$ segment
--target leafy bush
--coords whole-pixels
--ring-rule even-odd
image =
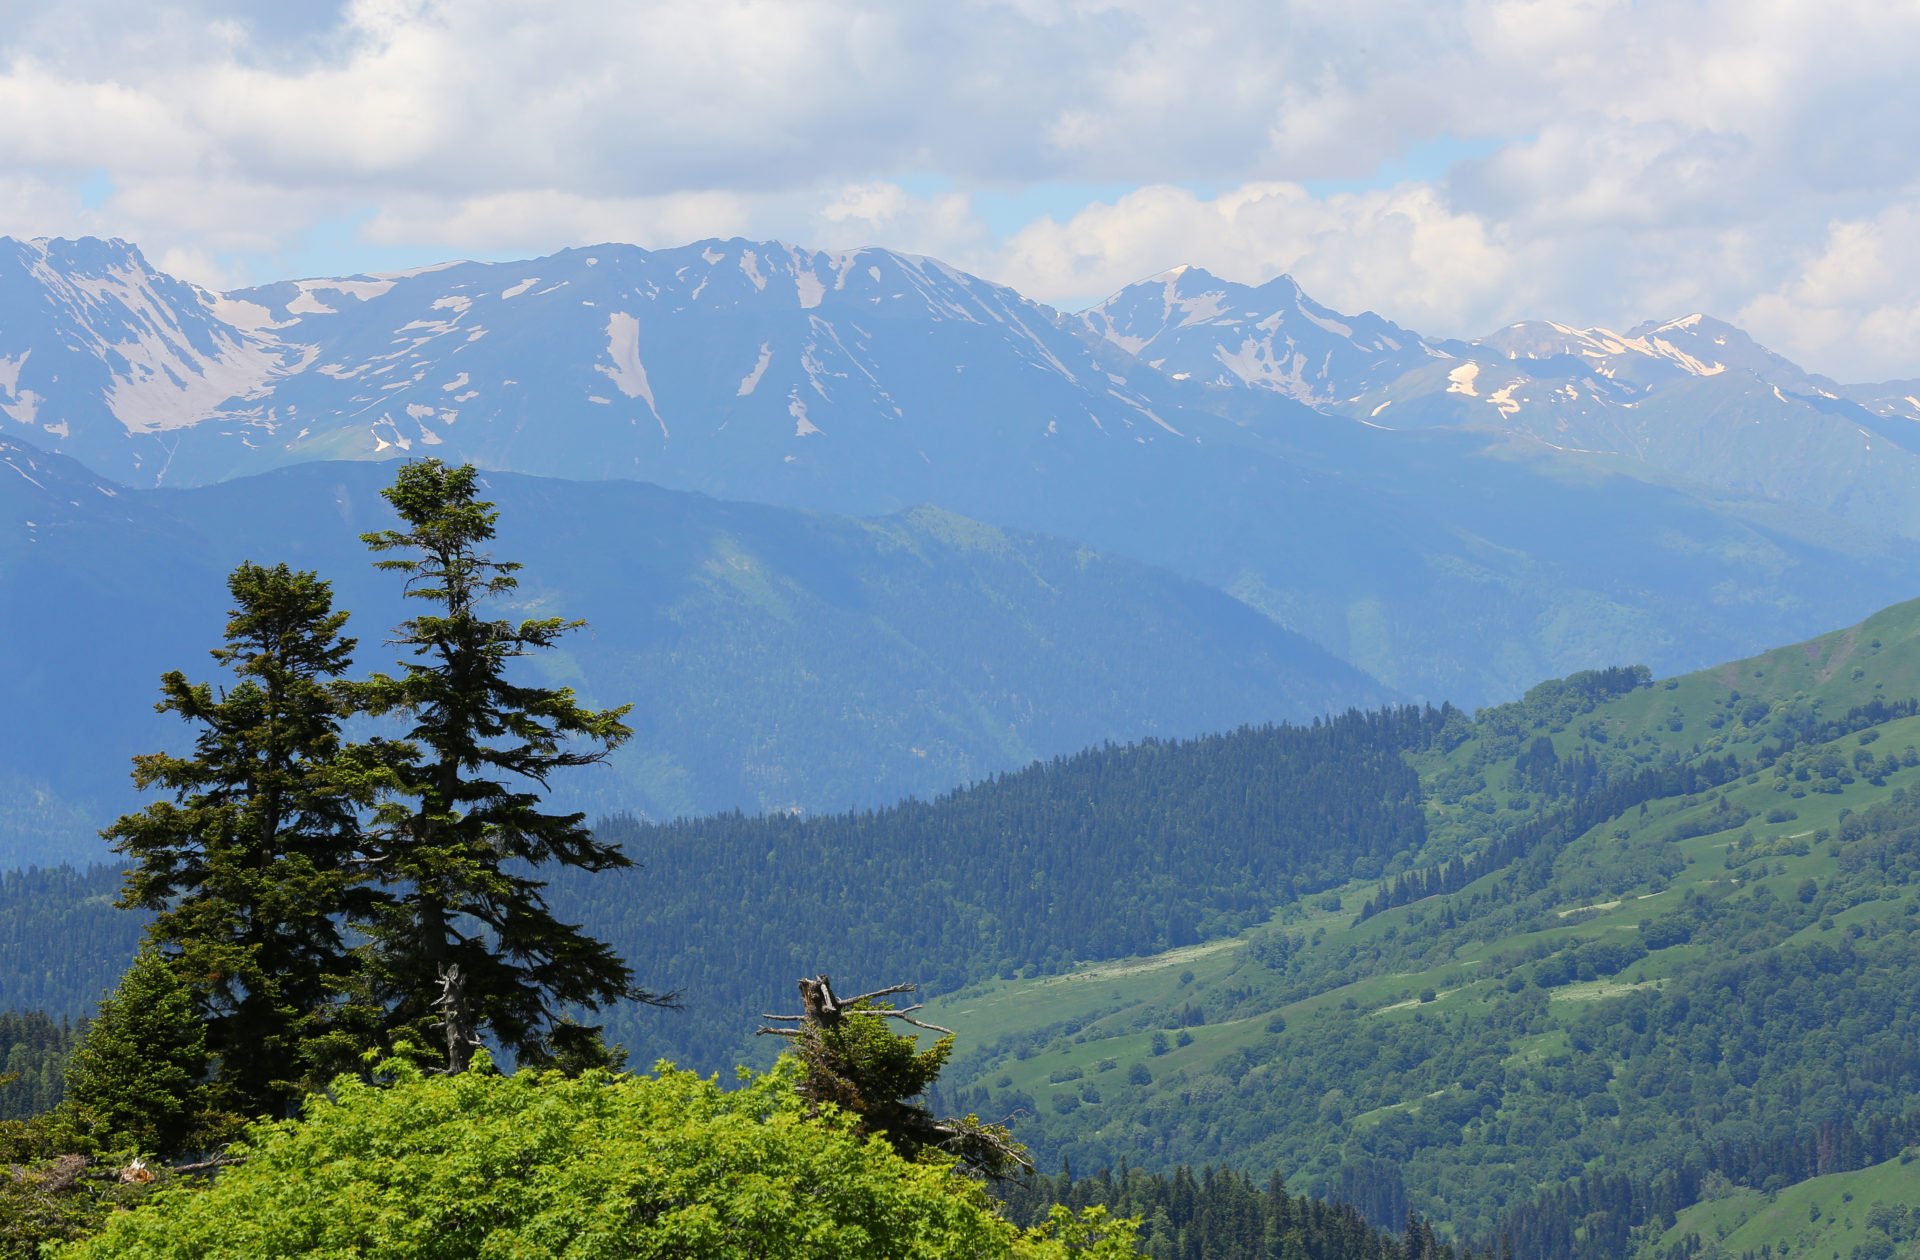
[[[466,1074],[427,1077],[401,1064],[389,1088],[340,1079],[332,1099],[313,1098],[303,1120],[257,1126],[240,1165],[224,1171],[210,1188],[164,1190],[150,1206],[116,1216],[98,1236],[56,1253],[70,1260],[363,1255],[445,1260],[536,1255],[565,1258],[791,1256],[1116,1257],[1130,1255],[1131,1228],[1061,1213],[1041,1230],[1022,1231],[995,1214],[983,1189],[940,1160],[908,1163],[883,1142],[858,1140],[843,1121],[812,1119],[793,1090],[798,1072],[791,1059],[734,1092],[670,1066],[654,1076],[494,1074],[482,1058]]]

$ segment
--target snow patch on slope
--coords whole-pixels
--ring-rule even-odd
[[[771,360],[770,343],[763,342],[760,348],[758,360],[753,368],[740,382],[736,396],[743,397],[751,395],[756,388]]]
[[[19,374],[31,353],[29,349],[21,353],[18,358],[10,358],[0,354],[0,390],[10,395],[17,395]]]
[[[605,329],[608,340],[607,354],[612,364],[595,364],[595,370],[609,377],[625,397],[643,399],[656,420],[661,420],[646,371],[639,354],[639,321],[635,316],[620,311],[610,315]]]
[[[289,313],[304,315],[308,314],[321,315],[338,313],[337,309],[327,305],[314,296],[311,290],[303,286],[297,296],[287,304],[286,309]]]
[[[738,265],[757,291],[764,291],[767,284],[766,276],[759,269],[759,258],[753,250],[743,250]]]
[[[822,300],[825,290],[824,284],[810,267],[801,267],[796,261],[795,278],[801,309],[810,309],[818,307]]]

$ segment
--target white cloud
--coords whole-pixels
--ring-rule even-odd
[[[967,195],[952,191],[917,197],[897,184],[882,181],[844,186],[817,214],[814,238],[827,247],[848,248],[875,245],[950,259],[975,258],[989,247],[989,238]]]
[[[543,253],[578,244],[617,241],[658,248],[710,236],[727,236],[748,231],[752,223],[742,199],[726,192],[693,193],[656,197],[600,198],[542,189],[493,193],[451,200],[417,194],[395,198],[365,225],[364,236],[373,243],[432,250],[435,246],[487,255],[510,251]]]
[[[1091,206],[1064,222],[1042,221],[1015,234],[993,258],[979,260],[989,274],[1023,291],[1055,301],[1102,296],[1140,277],[1180,263],[1199,265],[1224,276],[1256,283],[1289,272],[1313,295],[1335,307],[1356,310],[1370,307],[1408,325],[1446,330],[1479,325],[1523,284],[1516,253],[1481,219],[1452,211],[1433,187],[1418,185],[1316,199],[1295,183],[1248,184],[1210,199],[1168,186],[1149,187],[1107,204]]]
[[[350,0],[279,7],[229,0],[14,0],[0,54],[0,232],[121,234],[211,275],[265,272],[330,225],[354,222],[367,248],[417,248],[423,258],[625,239],[649,245],[737,232],[829,244],[879,243],[943,255],[1056,302],[1092,295],[1183,258],[1253,281],[1288,269],[1321,298],[1459,336],[1523,314],[1617,323],[1694,308],[1750,313],[1785,350],[1823,371],[1913,375],[1910,263],[1892,240],[1920,177],[1920,8],[1871,1],[1493,0],[1355,5],[1345,0],[1221,0],[1198,8],[1147,0],[964,0],[933,6],[878,0]],[[995,235],[972,194],[1035,185],[1132,187]],[[1494,140],[1494,152],[1446,170],[1406,170],[1394,186],[1313,195],[1318,180],[1358,181],[1437,142]],[[96,171],[114,188],[103,206],[78,193]],[[944,192],[911,193],[927,175],[947,180]]]
[[[1920,189],[1915,195],[1868,218],[1833,221],[1820,245],[1797,260],[1792,272],[1777,288],[1757,296],[1740,309],[1736,318],[1764,341],[1794,348],[1828,372],[1845,378],[1920,377],[1920,251]]]

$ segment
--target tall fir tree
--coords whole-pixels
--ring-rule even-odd
[[[158,711],[174,713],[198,728],[192,755],[151,754],[135,758],[138,786],[168,789],[173,796],[120,819],[103,834],[133,862],[120,904],[156,912],[148,936],[169,955],[172,968],[194,992],[216,1068],[222,1104],[245,1114],[289,1115],[306,1090],[353,1066],[375,1027],[372,1009],[357,993],[357,962],[343,938],[343,920],[368,915],[374,896],[362,859],[360,818],[382,784],[378,757],[341,739],[343,701],[338,676],[349,664],[355,641],[341,636],[348,614],[333,610],[330,585],[309,572],[244,563],[228,579],[234,604],[222,646],[211,655],[238,680],[222,690],[172,671],[164,676]]]
[[[388,1032],[446,1044],[449,1070],[461,1071],[486,1033],[528,1061],[578,1064],[595,1057],[599,1030],[568,1019],[570,1010],[598,1009],[616,1000],[666,1001],[640,988],[613,949],[552,915],[534,871],[551,863],[596,872],[631,865],[618,848],[596,840],[580,813],[547,813],[542,797],[555,771],[598,763],[631,734],[622,720],[630,706],[598,711],[581,707],[571,689],[530,685],[513,677],[518,658],[549,648],[583,622],[556,617],[511,621],[489,617],[482,606],[516,590],[518,564],[490,558],[498,513],[479,494],[477,470],[429,460],[404,464],[385,495],[406,527],[363,535],[382,569],[405,575],[408,596],[434,607],[397,627],[394,642],[410,652],[398,677],[378,674],[354,687],[359,704],[372,714],[403,714],[409,721],[407,753],[393,761],[402,789],[377,811],[377,860],[394,895],[369,924],[378,993],[389,1003]]]

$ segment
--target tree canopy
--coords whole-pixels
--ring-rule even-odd
[[[1119,1257],[1132,1255],[1130,1227],[1108,1224],[1101,1210],[1076,1218],[1063,1211],[1041,1229],[1023,1230],[997,1215],[983,1189],[942,1160],[909,1162],[883,1141],[860,1139],[848,1117],[814,1113],[794,1089],[800,1069],[792,1060],[734,1090],[670,1067],[653,1076],[494,1074],[482,1050],[467,1073],[435,1076],[398,1063],[386,1088],[343,1077],[331,1097],[314,1096],[301,1121],[263,1124],[210,1189],[168,1189],[138,1211],[119,1214],[95,1237],[54,1253],[67,1259],[196,1260],[336,1255],[442,1260],[533,1256],[601,1260],[629,1257],[967,1257]]]

